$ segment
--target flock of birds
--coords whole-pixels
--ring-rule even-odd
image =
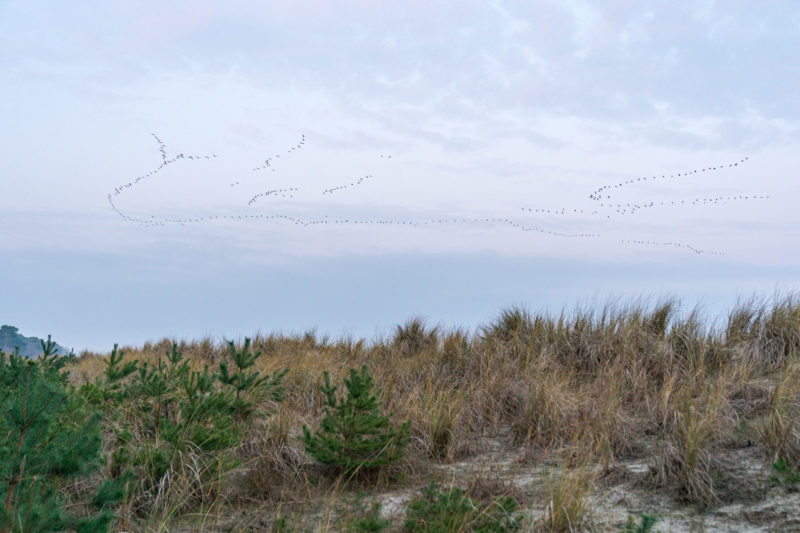
[[[160,138],[154,132],[151,136],[155,139],[159,146],[159,151],[161,155],[161,163],[153,170],[136,178],[130,182],[121,185],[114,188],[114,192],[108,196],[114,196],[119,196],[122,192],[155,175],[170,165],[175,163],[180,160],[191,160],[212,159],[217,158],[217,154],[205,155],[201,156],[197,155],[187,155],[183,153],[179,153],[171,159],[168,158],[166,146]]]
[[[167,218],[152,215],[148,218],[135,217],[122,210],[117,204],[118,197],[141,182],[153,177],[179,162],[207,160],[217,158],[217,154],[201,155],[189,155],[180,153],[170,158],[166,145],[154,132],[152,136],[157,143],[161,159],[159,165],[149,172],[116,187],[106,196],[110,206],[123,220],[147,226],[183,225],[217,220],[256,221],[282,221],[308,228],[316,226],[329,225],[422,227],[438,225],[479,224],[505,225],[523,232],[532,232],[563,238],[598,238],[601,234],[592,232],[563,232],[529,224],[507,217],[446,217],[416,220],[345,218],[334,218],[326,215],[320,218],[304,218],[278,213],[265,213]],[[589,194],[589,199],[597,204],[597,209],[564,208],[538,208],[522,207],[520,211],[541,216],[562,216],[569,215],[600,216],[609,219],[614,215],[631,215],[641,210],[662,207],[699,206],[716,206],[735,201],[767,200],[769,195],[734,195],[633,203],[612,200],[618,190],[633,185],[654,181],[695,175],[730,168],[738,167],[748,161],[746,157],[735,162],[666,175],[631,178],[622,182],[600,186]],[[702,249],[683,242],[628,239],[620,239],[619,243],[628,245],[662,247],[688,250],[697,254],[724,255],[723,251]],[[273,163],[282,156],[286,157],[303,149],[306,143],[306,137],[303,133],[297,143],[280,153],[267,157],[262,165],[251,168],[251,172],[278,171]],[[251,207],[257,202],[271,198],[293,198],[299,187],[273,188],[251,196],[246,204]],[[321,194],[325,196],[360,186],[374,178],[373,174],[367,174],[350,182],[322,189]],[[240,181],[229,183],[230,188],[242,185]],[[381,159],[392,159],[390,154],[380,154]]]
[[[345,189],[356,186],[362,184],[365,180],[370,179],[374,176],[370,174],[353,181],[348,184],[341,185],[334,187],[328,188],[323,190],[323,194],[331,194],[337,191]]]
[[[713,170],[722,170],[726,165],[716,166],[693,170],[675,174],[645,177],[639,177],[615,184],[611,185],[605,185],[598,188],[589,195],[590,199],[599,200],[603,199],[603,192],[606,190],[619,189],[632,184],[661,179],[669,179],[677,177],[686,176]],[[741,160],[727,165],[728,168],[736,167],[741,163],[743,163],[750,158],[746,157]],[[609,199],[611,198],[610,194],[606,193],[606,198]]]
[[[263,165],[252,168],[251,171],[256,172],[262,170],[271,170],[272,172],[276,172],[276,168],[272,167],[271,163],[273,159],[280,158],[280,154],[275,154],[272,156],[267,158]],[[285,153],[290,154],[303,148],[305,144],[305,134],[301,134],[301,138],[297,144],[289,147]],[[237,181],[236,184],[240,184]]]
[[[261,198],[265,198],[269,196],[279,196],[283,198],[294,198],[292,193],[299,190],[298,188],[284,188],[282,189],[272,189],[255,195],[248,201],[248,205],[251,205]]]

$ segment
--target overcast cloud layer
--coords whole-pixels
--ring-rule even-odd
[[[608,296],[670,294],[720,310],[742,296],[800,287],[800,247],[797,172],[800,155],[800,62],[800,6],[795,2],[636,2],[624,1],[452,2],[215,2],[0,2],[0,219],[2,266],[0,321],[16,325],[26,336],[52,333],[61,344],[98,349],[168,335],[190,337],[209,333],[234,337],[280,328],[370,334],[413,314],[472,327],[510,303],[557,310]]]

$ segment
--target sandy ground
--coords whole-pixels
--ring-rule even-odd
[[[769,464],[757,448],[747,448],[725,452],[725,462],[729,465],[732,482],[722,497],[728,500],[702,511],[693,506],[679,504],[669,494],[651,489],[645,481],[655,459],[618,461],[605,476],[599,475],[588,498],[588,516],[583,531],[620,531],[629,516],[644,513],[655,515],[658,519],[653,531],[664,533],[701,532],[800,532],[800,492],[787,490],[770,482]],[[519,510],[528,518],[525,530],[535,530],[535,521],[545,513],[546,499],[542,490],[554,465],[545,463],[533,464],[522,449],[511,451],[495,449],[460,463],[437,466],[441,476],[463,487],[477,477],[498,482],[521,492],[523,503]],[[383,505],[383,516],[393,518],[393,523],[402,524],[406,503],[419,492],[405,489],[375,496]]]
[[[658,517],[653,532],[665,533],[734,532],[800,532],[800,491],[787,489],[770,481],[769,462],[758,447],[749,447],[724,451],[720,456],[726,468],[724,487],[720,489],[721,503],[702,510],[690,505],[678,503],[671,495],[653,488],[646,478],[656,458],[616,461],[606,473],[599,470],[587,499],[588,514],[579,531],[620,532],[629,517],[645,513]],[[522,501],[518,511],[526,517],[522,531],[537,531],[536,522],[544,514],[547,503],[545,489],[549,474],[558,466],[545,460],[537,460],[526,448],[508,449],[500,439],[483,439],[481,446],[485,452],[456,463],[434,465],[432,474],[444,483],[467,487],[478,478],[490,486],[501,487]],[[401,531],[407,503],[418,494],[425,484],[414,485],[406,481],[400,487],[368,495],[365,501],[380,501],[382,517],[392,519],[391,532]],[[267,509],[242,510],[217,522],[216,527],[201,527],[201,531],[272,531],[273,504]],[[301,531],[338,531],[339,527],[329,514],[293,515],[285,509],[295,523],[302,522]],[[198,531],[196,526],[188,529],[178,528],[173,531]]]

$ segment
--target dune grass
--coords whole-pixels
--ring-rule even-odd
[[[262,353],[254,369],[268,376],[286,369],[284,401],[268,406],[275,412],[251,425],[232,458],[238,465],[215,474],[202,469],[221,463],[199,462],[187,446],[179,478],[157,480],[148,498],[117,508],[119,526],[142,530],[164,530],[174,522],[192,518],[210,529],[226,515],[230,523],[241,509],[260,509],[267,529],[273,524],[329,524],[318,529],[340,529],[339,504],[357,492],[376,494],[393,490],[419,490],[430,482],[436,467],[467,460],[487,451],[486,439],[493,439],[506,449],[525,449],[530,460],[518,463],[520,473],[543,459],[557,465],[538,494],[530,496],[527,506],[544,512],[526,526],[548,531],[578,531],[592,522],[588,496],[601,477],[623,459],[648,459],[652,471],[641,479],[642,490],[669,492],[676,500],[703,508],[724,501],[724,470],[717,459],[721,453],[744,443],[762,450],[765,465],[779,458],[795,469],[800,463],[800,300],[794,294],[767,301],[741,301],[721,323],[714,324],[698,310],[683,310],[677,300],[615,304],[556,315],[534,314],[522,308],[510,308],[474,332],[433,326],[416,317],[397,327],[387,338],[368,340],[321,338],[314,330],[299,335],[259,334],[252,338],[251,349]],[[336,383],[365,364],[382,392],[381,405],[398,420],[410,421],[411,438],[397,475],[356,482],[327,474],[304,450],[300,438],[302,426],[317,427],[324,414],[323,373]],[[176,343],[192,370],[199,371],[229,358],[227,346],[208,338]],[[68,367],[75,385],[102,379],[107,354],[84,353]],[[155,362],[172,347],[173,340],[168,339],[123,348],[126,360]],[[186,508],[193,500],[205,502],[199,508]],[[403,521],[400,517],[390,527],[401,528]]]

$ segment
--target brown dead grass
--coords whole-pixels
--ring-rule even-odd
[[[403,484],[424,485],[431,465],[459,461],[483,451],[481,437],[508,435],[508,446],[526,446],[538,457],[563,458],[564,449],[580,449],[551,481],[545,527],[549,531],[571,530],[582,524],[584,495],[590,493],[594,477],[590,462],[608,472],[620,458],[647,457],[655,444],[659,452],[645,486],[653,490],[669,490],[675,497],[705,507],[718,501],[715,485],[716,452],[748,440],[759,442],[769,454],[800,466],[800,370],[796,359],[800,349],[800,302],[792,295],[771,303],[743,302],[735,308],[722,328],[714,329],[697,310],[682,314],[677,301],[668,300],[649,305],[633,303],[552,316],[531,314],[519,308],[511,308],[473,334],[460,330],[447,331],[415,318],[396,328],[393,337],[374,341],[320,338],[312,331],[299,335],[257,334],[252,341],[253,350],[262,352],[257,369],[268,373],[287,368],[285,400],[265,427],[255,428],[240,452],[245,479],[231,494],[232,500],[289,507],[306,505],[345,488],[324,481],[296,439],[303,424],[313,426],[321,419],[323,400],[320,389],[323,371],[330,371],[332,383],[340,383],[350,370],[366,364],[382,391],[383,404],[396,420],[411,420],[412,434]],[[197,370],[226,356],[226,347],[208,338],[178,345]],[[71,379],[77,384],[101,378],[104,368],[102,355],[88,354],[70,366]],[[171,348],[172,340],[168,339],[124,349],[127,357],[153,361]],[[734,427],[754,427],[753,433],[734,437]]]

